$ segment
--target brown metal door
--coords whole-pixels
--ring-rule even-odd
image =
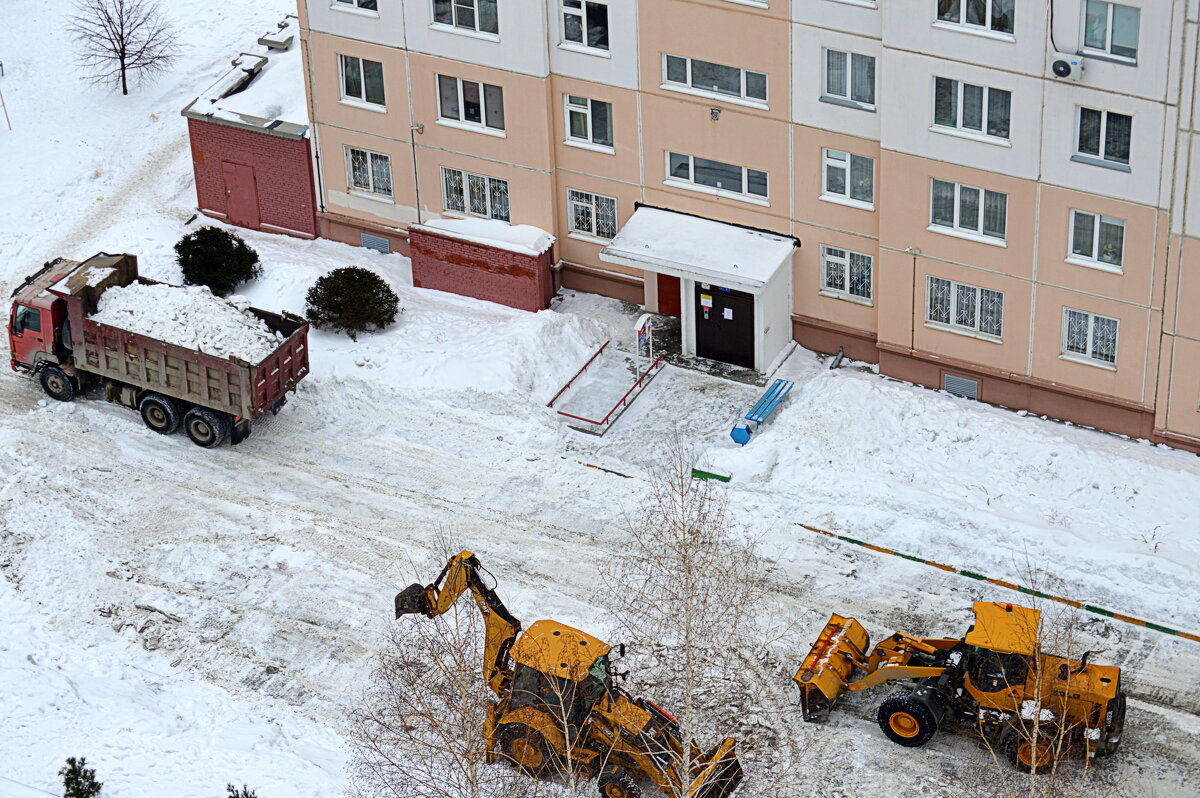
[[[657,274],[658,312],[662,314],[677,317],[681,316],[681,292],[680,279],[676,276]]]
[[[754,296],[748,293],[697,282],[695,290],[695,316],[696,350],[699,356],[748,368],[754,368]]]
[[[229,162],[222,162],[222,171],[225,183],[227,220],[232,224],[258,230],[260,220],[254,169],[246,165]]]

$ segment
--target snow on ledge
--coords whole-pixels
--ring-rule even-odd
[[[410,229],[422,230],[469,242],[532,256],[540,255],[549,249],[556,240],[555,236],[537,227],[529,225],[515,225],[492,219],[434,219],[421,224],[410,225]]]

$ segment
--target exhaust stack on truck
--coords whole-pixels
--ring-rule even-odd
[[[251,422],[269,410],[276,414],[308,370],[307,321],[288,313],[276,314],[212,297],[206,289],[171,286],[138,276],[135,255],[100,253],[82,262],[58,259],[47,264],[14,291],[8,329],[12,369],[37,375],[46,394],[59,401],[69,401],[91,384],[100,384],[107,399],[138,410],[147,428],[166,435],[182,426],[192,442],[213,449],[229,436],[235,445],[249,436]],[[186,307],[190,301],[198,304],[193,314],[170,313],[169,306]],[[108,291],[113,301],[101,302]]]

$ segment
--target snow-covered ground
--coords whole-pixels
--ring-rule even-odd
[[[770,573],[786,633],[775,654],[798,659],[831,611],[858,616],[873,633],[949,634],[965,628],[972,599],[1014,600],[1002,589],[814,535],[798,527],[805,523],[1197,632],[1200,459],[1168,449],[1019,415],[886,380],[852,363],[836,371],[799,349],[780,371],[797,385],[776,416],[744,450],[728,441],[729,426],[759,393],[752,387],[669,366],[602,439],[567,430],[544,404],[604,340],[632,327],[619,302],[568,295],[551,312],[531,314],[413,287],[406,260],[327,242],[245,234],[262,257],[265,275],[240,291],[265,309],[302,311],[304,293],[319,274],[349,263],[373,268],[393,284],[406,311],[389,330],[359,340],[313,332],[311,375],[279,416],[263,420],[246,443],[209,451],[147,431],[132,411],[92,398],[65,405],[46,400],[34,384],[11,373],[0,375],[0,590],[1,796],[53,794],[66,756],[87,756],[110,798],[212,797],[228,782],[248,783],[262,798],[332,796],[344,785],[344,712],[362,687],[395,590],[433,577],[439,530],[475,551],[499,580],[506,603],[520,618],[554,617],[604,635],[609,629],[595,565],[623,546],[622,516],[635,505],[655,457],[675,429],[703,450],[704,463],[734,475],[728,491],[736,519],[759,533],[778,564]],[[219,7],[195,1],[164,4],[183,32],[187,50],[172,73],[124,98],[93,89],[71,74],[60,5],[8,0],[1,84],[15,130],[0,129],[0,291],[51,257],[130,251],[150,278],[179,281],[171,247],[188,230],[195,203],[181,108],[241,49],[293,8],[287,0]],[[1079,636],[1100,660],[1121,664],[1133,699],[1123,748],[1103,769],[1124,796],[1194,796],[1200,760],[1200,645],[1080,613]],[[849,697],[825,725],[784,729],[802,740],[813,766],[796,779],[796,797],[893,794],[900,783],[931,796],[955,795],[957,774],[979,756],[968,740],[945,736],[915,754],[888,743],[873,724],[878,693]]]

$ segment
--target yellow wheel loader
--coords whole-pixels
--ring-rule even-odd
[[[901,688],[882,701],[876,718],[884,735],[907,748],[923,746],[941,729],[971,727],[1023,772],[1047,772],[1070,752],[1083,750],[1088,758],[1110,756],[1120,744],[1127,702],[1120,684],[1120,667],[1089,664],[1089,651],[1078,662],[1039,651],[1040,611],[1009,604],[974,602],[975,621],[962,639],[917,638],[898,631],[872,648],[868,634],[857,620],[833,614],[793,678],[799,687],[804,719],[812,722],[826,716],[845,691],[858,692],[886,683],[898,683]]]
[[[395,596],[395,617],[418,613],[430,618],[446,613],[463,593],[469,590],[485,622],[483,679],[499,699],[487,709],[482,728],[490,762],[501,757],[533,777],[571,771],[584,778],[598,778],[601,798],[639,798],[639,779],[647,779],[670,798],[726,798],[742,780],[742,769],[735,752],[735,741],[729,737],[705,754],[693,743],[685,756],[676,719],[649,700],[632,697],[614,683],[609,657],[613,647],[588,634],[552,620],[537,620],[527,631],[480,578],[480,563],[470,551],[464,551],[452,557],[432,585],[413,584]]]

